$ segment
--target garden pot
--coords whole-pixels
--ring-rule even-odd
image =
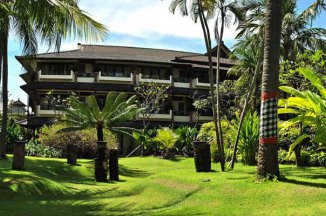
[[[13,158],[12,167],[13,170],[23,170],[25,169],[24,165],[25,159],[25,145],[27,142],[27,140],[16,140],[14,146]]]
[[[118,154],[118,150],[116,149],[110,149],[109,152],[109,174],[110,180],[115,181],[119,181],[119,173]]]
[[[68,145],[67,148],[67,163],[71,165],[76,165],[77,163],[77,159],[78,155],[77,146],[75,145]]]
[[[210,172],[211,170],[211,156],[210,145],[208,142],[194,141],[194,158],[196,170],[198,172]]]
[[[108,177],[108,159],[106,155],[106,142],[100,141],[98,141],[97,144],[97,153],[98,155],[96,159],[94,160],[95,164],[95,178],[97,182],[107,182],[108,180],[107,175]]]

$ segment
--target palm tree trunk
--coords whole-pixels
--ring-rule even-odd
[[[222,129],[221,124],[221,119],[220,114],[221,116],[220,107],[220,93],[219,89],[220,81],[220,59],[222,42],[224,31],[224,22],[225,16],[224,11],[221,11],[222,15],[221,16],[221,26],[220,35],[218,43],[217,56],[217,61],[216,80],[216,103],[217,121],[219,136],[219,138],[221,153],[223,156],[224,159],[224,146]],[[215,27],[218,28],[218,26]]]
[[[268,173],[279,177],[278,153],[277,138],[277,122],[278,118],[277,113],[277,106],[279,87],[279,68],[280,48],[281,26],[281,1],[277,0],[267,0],[267,2],[264,48],[264,56],[262,80],[262,93],[261,102],[260,125],[260,133],[258,157],[258,161],[257,172],[259,177],[266,177]]]
[[[97,133],[98,141],[103,141],[104,140],[103,135],[103,126],[99,125],[98,125],[96,129],[97,129]]]
[[[198,0],[199,12],[199,16],[204,36],[206,48],[207,50],[208,56],[209,72],[210,90],[212,98],[213,122],[214,120],[215,131],[218,151],[219,153],[219,157],[222,171],[225,171],[225,161],[223,151],[221,148],[218,128],[217,117],[217,113],[215,104],[216,104],[215,98],[214,87],[214,82],[213,65],[211,49],[211,44],[210,33],[206,18],[203,11],[202,4],[201,0]]]
[[[3,33],[2,31],[1,38],[1,46],[2,50],[1,50],[3,62],[2,63],[2,101],[2,106],[3,110],[2,115],[1,129],[0,140],[0,159],[2,158],[6,159],[6,153],[7,133],[7,129],[8,109],[8,39],[9,31],[8,26],[6,27],[2,27]],[[7,18],[7,25],[9,25],[9,21]]]
[[[249,101],[252,95],[253,91],[255,87],[257,88],[259,87],[254,84],[258,81],[257,80],[261,66],[262,59],[263,55],[263,45],[259,53],[259,57],[255,70],[254,74],[249,90],[247,94],[242,112],[240,118],[240,122],[239,122],[237,134],[233,151],[231,162],[231,169],[233,169],[235,163],[237,150],[238,144],[239,139],[242,125],[245,115]]]

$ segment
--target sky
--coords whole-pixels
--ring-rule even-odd
[[[195,23],[188,17],[182,17],[178,10],[174,15],[169,10],[169,6],[170,0],[80,0],[79,4],[81,8],[91,15],[91,17],[107,26],[110,32],[108,37],[102,42],[91,43],[94,44],[98,44],[128,46],[168,49],[205,53],[205,45],[202,36],[201,28],[199,23]],[[20,86],[25,84],[19,75],[25,72],[14,56],[21,55],[22,50],[19,42],[12,33],[9,40],[9,91],[10,99],[17,100],[18,98],[22,101],[26,103],[27,99],[27,95],[24,91],[20,89]],[[224,42],[230,49],[235,42],[236,26],[231,26],[225,30],[224,38]],[[86,43],[90,43],[79,39],[66,41],[62,45],[61,50],[77,49],[77,42]],[[326,28],[326,13],[324,12],[314,21],[314,26]],[[314,0],[298,0],[298,11],[301,11],[309,6]],[[39,51],[40,53],[49,51],[46,47],[40,46]],[[212,21],[210,24],[212,30],[214,24]]]

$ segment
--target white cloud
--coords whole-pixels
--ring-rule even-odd
[[[178,10],[174,15],[169,10],[169,5],[172,0],[166,0],[162,1],[158,0],[121,0],[117,1],[97,0],[89,1],[83,0],[79,2],[81,7],[82,8],[89,13],[97,20],[109,27],[110,31],[114,33],[126,34],[145,38],[149,38],[156,34],[159,35],[169,35],[188,38],[202,38],[202,31],[199,23],[194,23],[190,17],[182,17]],[[236,32],[234,26],[225,31],[224,39],[227,40],[234,39]],[[212,32],[213,30],[214,21],[210,22],[211,30]]]

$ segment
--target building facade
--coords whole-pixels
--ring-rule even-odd
[[[47,93],[51,91],[53,95],[57,95],[63,98],[67,97],[73,92],[82,98],[92,94],[96,96],[100,106],[103,105],[107,92],[111,91],[124,92],[135,94],[134,88],[138,85],[145,85],[149,82],[170,85],[169,97],[164,103],[161,112],[155,115],[151,116],[151,126],[186,125],[193,125],[198,119],[201,122],[212,120],[212,115],[209,111],[201,115],[199,119],[197,118],[192,105],[194,95],[208,95],[209,85],[207,56],[204,54],[169,50],[114,46],[88,45],[77,44],[79,49],[54,53],[37,54],[35,57],[21,56],[16,57],[27,72],[21,75],[26,84],[20,87],[29,95],[27,110],[31,110],[31,114],[40,119],[40,122],[45,122],[43,119],[55,117],[55,112],[46,99]],[[232,79],[232,77],[227,77],[227,72],[233,65],[238,64],[236,60],[228,59],[230,52],[225,46],[222,46],[222,57],[220,62],[221,80],[228,79]],[[141,127],[141,115],[129,123],[137,127]],[[216,67],[216,56],[213,60]],[[212,52],[216,54],[216,48]]]

